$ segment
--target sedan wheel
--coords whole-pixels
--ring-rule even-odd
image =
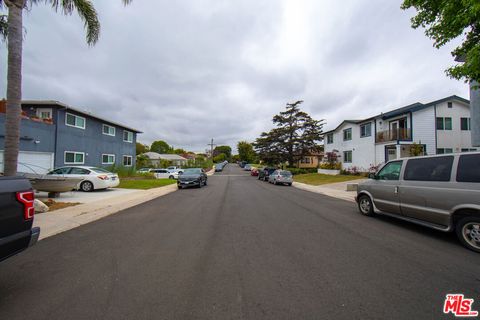
[[[84,192],[90,192],[94,190],[94,187],[92,182],[88,181],[83,181],[80,187],[80,189]]]
[[[473,251],[480,252],[480,217],[465,217],[458,222],[456,226],[456,232],[458,237],[462,244]]]

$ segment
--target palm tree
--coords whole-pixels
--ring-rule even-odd
[[[93,45],[98,41],[100,30],[100,25],[95,8],[90,0],[0,0],[0,9],[8,8],[8,16],[0,15],[0,35],[6,36],[8,52],[7,95],[7,101],[5,129],[4,175],[9,176],[16,175],[19,149],[19,134],[21,114],[22,84],[22,60],[23,28],[23,11],[28,7],[42,2],[50,4],[55,11],[61,10],[62,14],[69,15],[76,11],[84,23],[86,31],[86,40],[89,45]],[[121,0],[126,6],[132,0]]]

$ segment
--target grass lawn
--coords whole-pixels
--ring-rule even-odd
[[[135,179],[130,180],[126,179],[121,179],[120,184],[117,188],[135,189],[139,189],[144,190],[160,187],[176,183],[176,180],[172,179]]]
[[[361,179],[366,179],[362,176],[342,175],[329,175],[314,173],[309,174],[302,174],[294,176],[294,181],[311,185],[320,185],[332,183],[342,182]]]

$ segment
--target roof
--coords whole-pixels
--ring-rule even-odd
[[[368,118],[361,120],[345,120],[341,123],[334,129],[323,133],[327,134],[335,131],[345,123],[357,124],[371,120],[375,118],[381,117],[383,120],[391,118],[407,113],[418,111],[447,101],[455,100],[466,104],[470,104],[470,101],[464,98],[454,95],[448,97],[430,102],[425,104],[418,102],[399,108]]]
[[[102,121],[106,123],[118,126],[132,131],[138,133],[144,133],[138,129],[132,128],[127,126],[110,120],[96,115],[86,110],[84,110],[74,107],[68,105],[58,101],[52,100],[22,100],[22,104],[29,105],[41,105],[58,106],[63,108],[67,110],[71,110],[77,113],[91,117]]]
[[[143,154],[151,160],[181,160],[186,161],[187,159],[181,156],[174,154],[161,154],[154,152],[147,152]]]

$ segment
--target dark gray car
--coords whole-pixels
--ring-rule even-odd
[[[177,185],[179,189],[182,189],[186,187],[195,186],[199,188],[200,188],[207,185],[207,176],[202,168],[190,168],[184,170],[183,173],[178,176]]]
[[[370,180],[359,184],[356,198],[360,212],[368,216],[378,213],[391,216],[446,232],[455,231],[462,244],[473,251],[480,252],[480,152],[443,155],[409,158],[394,160],[387,163],[377,173],[370,176]]]

